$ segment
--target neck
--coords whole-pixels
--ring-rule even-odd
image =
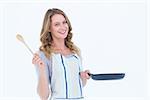
[[[66,49],[65,43],[64,40],[53,40],[53,47],[54,49],[58,49],[62,50]]]

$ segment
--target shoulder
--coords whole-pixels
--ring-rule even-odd
[[[48,61],[51,59],[49,57],[48,59],[43,51],[42,51],[37,51],[38,54],[41,59]]]
[[[38,55],[41,57],[46,57],[43,51],[37,51]]]
[[[76,59],[81,60],[81,56],[75,53],[74,55],[73,53],[73,55]]]

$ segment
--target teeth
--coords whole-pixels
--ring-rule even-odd
[[[64,34],[66,31],[62,32],[60,32],[58,33]]]

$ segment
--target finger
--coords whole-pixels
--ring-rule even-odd
[[[83,78],[85,78],[85,72],[80,72],[80,76]]]
[[[35,53],[33,56],[33,58],[39,58],[39,54]]]
[[[40,58],[38,54],[35,53],[34,58]]]
[[[40,57],[39,54],[35,53],[34,56],[36,57]]]
[[[37,55],[35,55],[32,60],[33,65],[34,64],[38,64],[38,62],[42,59]]]
[[[38,57],[38,54],[35,53],[33,56],[33,59],[32,60]]]
[[[40,59],[35,57],[32,59],[32,63],[35,64],[37,63],[37,60]]]
[[[86,75],[84,76],[88,79],[90,79],[90,74],[89,76],[90,71],[89,70],[85,70]]]
[[[90,71],[89,70],[85,70],[86,73],[90,73]]]
[[[42,60],[40,58],[36,58],[35,60],[37,64]]]
[[[40,66],[44,66],[44,62],[40,59],[42,58],[38,58],[37,60],[36,58],[36,63]]]
[[[89,79],[90,79],[90,77],[87,73],[86,75],[86,78]]]
[[[36,57],[34,56],[32,60],[32,64],[35,64],[36,62]]]

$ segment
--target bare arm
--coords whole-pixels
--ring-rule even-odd
[[[47,78],[46,73],[44,69],[40,69],[39,74],[39,78],[38,82],[37,91],[39,95],[42,100],[47,100],[49,96],[50,92],[49,90],[49,86]]]
[[[39,71],[39,75],[38,82],[37,91],[41,99],[42,100],[47,100],[49,96],[50,93],[49,88],[49,83],[47,79],[45,65],[43,61],[41,59],[38,54],[35,54],[33,58],[32,63],[37,65],[39,66],[37,66]]]
[[[87,82],[87,79],[81,78],[83,86],[85,86]]]
[[[87,82],[87,78],[88,79],[91,77],[88,75],[89,71],[90,70],[86,70],[82,72],[80,72],[80,76],[82,81],[83,86],[85,86]]]

